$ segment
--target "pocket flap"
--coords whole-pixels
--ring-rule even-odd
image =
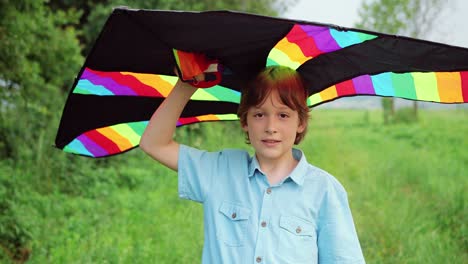
[[[289,216],[281,216],[280,219],[280,227],[288,231],[293,234],[300,236],[315,236],[316,231],[315,229],[315,225],[311,222],[302,219],[297,217]]]
[[[249,218],[250,213],[250,209],[233,203],[227,202],[223,202],[220,207],[219,211],[227,217],[233,221],[246,220]]]

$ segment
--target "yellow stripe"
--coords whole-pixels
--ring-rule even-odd
[[[428,73],[414,72],[410,74],[413,76],[413,77],[416,94],[418,100],[440,102],[439,94],[437,87],[437,81],[435,73],[431,72]]]
[[[274,48],[270,51],[269,58],[271,59],[280,65],[288,66],[289,67],[293,69],[297,69],[301,64],[297,62],[292,61],[287,54],[280,50],[275,48]]]
[[[303,52],[302,51],[298,45],[294,43],[291,43],[285,38],[278,42],[277,45],[274,47],[280,50],[288,56],[292,61],[297,62],[301,65],[310,58],[304,56]]]
[[[96,130],[114,142],[118,147],[121,151],[127,150],[128,149],[132,147],[132,144],[125,138],[118,133],[113,129],[111,127],[107,127],[103,128],[100,128]]]
[[[121,135],[125,135],[125,138],[129,141],[132,146],[134,146],[138,145],[140,140],[141,136],[134,131],[131,127],[126,124],[120,124],[112,126],[113,129]]]
[[[312,106],[322,102],[323,101],[319,93],[318,93],[311,95],[308,99],[308,106]]]
[[[461,77],[459,72],[437,72],[436,74],[438,90],[441,102],[449,103],[454,102],[463,102],[463,99],[461,83]]]
[[[238,118],[236,114],[221,114],[217,115],[209,114],[210,115],[205,115],[196,117],[199,121],[203,122],[204,121],[210,121],[227,120],[238,120]]]
[[[164,75],[158,75],[161,79],[173,85],[177,82],[178,78],[179,77],[174,76]]]
[[[329,87],[319,93],[324,102],[325,101],[331,100],[337,97],[337,93],[336,86],[334,85],[330,87]]]
[[[209,101],[219,101],[219,99],[214,96],[203,89],[197,89],[195,93],[192,95],[191,100]]]

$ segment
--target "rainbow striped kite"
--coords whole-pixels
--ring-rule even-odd
[[[226,11],[204,12],[180,12],[145,10],[115,9],[108,19],[100,35],[79,74],[68,97],[63,113],[55,144],[66,152],[92,157],[103,157],[121,153],[136,147],[151,115],[169,93],[177,80],[172,72],[177,62],[173,50],[202,53],[220,62],[225,69],[221,83],[215,87],[197,90],[187,105],[178,122],[178,126],[200,122],[224,120],[237,120],[236,114],[242,86],[266,65],[284,65],[297,70],[305,80],[309,95],[308,105],[312,107],[343,97],[363,95],[386,96],[441,103],[468,103],[468,49],[415,39],[323,24],[274,18]]]

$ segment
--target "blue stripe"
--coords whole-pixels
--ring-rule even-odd
[[[85,155],[89,156],[94,157],[94,155],[88,151],[85,147],[79,140],[75,139],[67,145],[65,146],[63,150],[67,152]]]
[[[344,32],[346,31],[339,31],[334,29],[330,29],[330,33],[335,40],[341,48],[347,47],[362,42],[361,40],[355,32],[350,31]]]
[[[395,93],[392,82],[391,73],[387,72],[371,76],[376,95],[387,96],[395,96]]]
[[[95,85],[89,81],[85,79],[80,79],[82,80],[79,80],[74,91],[74,93],[85,93],[82,91],[86,91],[91,94],[100,95],[115,95],[109,90],[101,85]]]

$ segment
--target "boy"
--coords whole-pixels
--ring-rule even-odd
[[[286,67],[275,66],[266,68],[243,91],[238,113],[242,128],[246,133],[247,140],[255,150],[255,155],[251,158],[247,152],[238,150],[225,150],[218,152],[206,152],[176,143],[172,139],[178,118],[196,88],[179,80],[171,93],[153,115],[141,140],[140,147],[148,154],[169,168],[179,171],[179,197],[204,203],[204,234],[203,263],[342,263],[365,263],[361,250],[348,204],[346,192],[334,177],[308,163],[303,153],[292,146],[301,141],[306,132],[308,121],[307,93],[300,76],[293,70]],[[204,80],[203,74],[196,79]]]

